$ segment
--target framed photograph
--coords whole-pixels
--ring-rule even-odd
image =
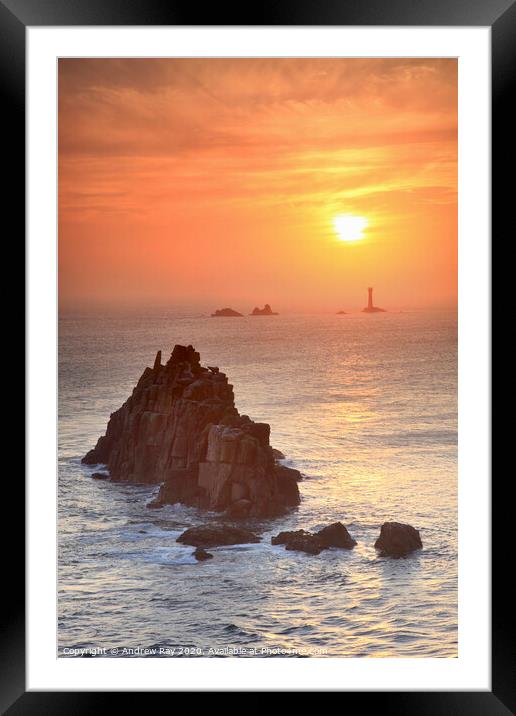
[[[0,4],[2,66],[14,156],[10,198],[26,217],[27,377],[26,583],[21,572],[4,632],[1,672],[3,711],[19,714],[91,710],[108,701],[110,691],[344,691],[362,699],[380,699],[388,713],[513,713],[515,706],[507,603],[492,595],[491,534],[491,378],[491,224],[500,231],[509,205],[506,185],[491,198],[491,165],[500,176],[509,161],[509,79],[513,70],[515,13],[512,2],[434,5],[368,2],[362,7],[280,7],[233,16],[227,10],[207,11],[200,24],[190,8],[147,3],[36,3],[6,0]],[[12,554],[20,570],[23,547],[15,542]],[[16,484],[9,503],[24,504]]]

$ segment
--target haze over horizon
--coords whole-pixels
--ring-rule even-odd
[[[375,304],[389,309],[457,306],[457,61],[446,59],[261,59],[65,59],[59,61],[59,295],[61,308],[183,306],[206,312],[229,306],[246,313],[267,302],[280,312],[356,310],[367,304],[367,286],[375,286]]]

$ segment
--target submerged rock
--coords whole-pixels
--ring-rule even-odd
[[[162,366],[160,351],[156,357],[153,368],[146,368],[129,398],[110,418],[105,435],[100,437],[95,447],[83,459],[83,463],[92,465],[100,463],[107,465],[112,480],[139,483],[161,483],[159,495],[148,507],[157,507],[178,502],[203,509],[222,512],[229,509],[231,517],[271,517],[283,514],[300,501],[297,483],[301,476],[299,472],[278,463],[269,442],[270,426],[265,423],[256,423],[245,415],[240,415],[234,404],[233,386],[229,383],[226,375],[213,366],[206,368],[201,365],[199,353],[191,346],[176,345],[168,362]]]
[[[400,557],[408,554],[423,547],[419,532],[412,525],[395,522],[386,522],[381,527],[380,534],[374,545],[381,553],[395,557]]]
[[[259,537],[251,531],[234,527],[227,525],[213,525],[211,526],[205,526],[193,527],[188,529],[178,537],[176,541],[180,543],[200,547],[209,547],[256,543],[260,541]]]
[[[108,480],[111,478],[110,477],[109,473],[101,472],[95,472],[91,475],[92,479],[99,480]]]
[[[213,558],[213,555],[201,547],[197,547],[195,551],[194,550],[193,555],[197,561],[205,561]]]
[[[333,547],[347,549],[351,549],[356,545],[356,541],[351,537],[346,527],[341,522],[336,522],[322,529],[315,533],[308,532],[304,530],[288,531],[281,532],[270,540],[273,545],[284,544],[286,550],[302,551],[313,555],[317,555],[323,550]]]

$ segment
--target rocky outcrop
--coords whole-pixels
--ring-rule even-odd
[[[400,557],[408,554],[423,547],[419,531],[410,525],[396,522],[386,522],[381,527],[380,535],[376,541],[374,546],[383,554],[395,557]]]
[[[229,308],[224,308],[217,310],[211,314],[211,317],[241,317],[244,315],[233,309]]]
[[[316,533],[316,537],[323,546],[325,548],[333,547],[347,549],[351,549],[358,543],[351,536],[345,526],[340,521],[329,525],[323,528]]]
[[[233,387],[218,368],[201,366],[199,353],[191,346],[176,345],[166,365],[161,365],[161,351],[156,357],[153,368],[146,368],[131,395],[121,408],[111,415],[106,432],[82,460],[86,464],[106,464],[112,480],[139,483],[162,483],[152,507],[179,502],[204,509],[228,513],[232,517],[268,517],[282,514],[289,508],[299,504],[298,472],[278,463],[269,444],[270,425],[252,421],[248,416],[240,415],[234,404]]]
[[[270,540],[273,545],[279,545],[284,544],[286,550],[302,551],[313,555],[317,555],[323,550],[333,547],[347,549],[351,549],[356,545],[356,541],[352,538],[347,529],[342,523],[336,522],[322,529],[315,533],[311,533],[304,530],[288,531],[281,532]]]
[[[260,538],[251,531],[227,525],[209,525],[205,526],[193,527],[188,529],[178,537],[176,541],[183,544],[199,547],[207,548],[239,544],[259,543]]]
[[[265,316],[280,315],[277,313],[272,311],[271,307],[269,304],[265,304],[264,308],[260,309],[259,307],[255,307],[251,313],[250,315],[255,316]]]

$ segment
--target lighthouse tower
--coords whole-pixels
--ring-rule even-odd
[[[374,306],[373,301],[373,288],[369,286],[368,291],[368,304],[362,311],[366,313],[374,313],[385,312],[385,309],[379,308],[381,307]]]

